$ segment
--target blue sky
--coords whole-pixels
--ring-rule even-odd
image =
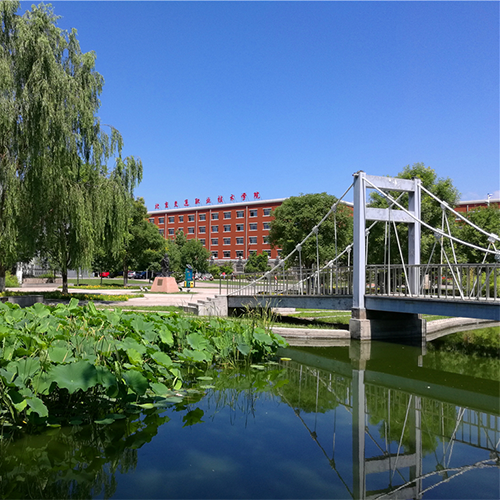
[[[500,198],[499,165],[499,2],[104,2],[52,1],[61,28],[77,28],[82,50],[97,52],[96,69],[106,78],[99,115],[103,123],[112,124],[124,135],[124,155],[137,155],[144,163],[144,177],[135,195],[144,197],[148,210],[168,203],[212,199],[223,196],[224,201],[259,192],[262,200],[323,191],[339,196],[352,183],[352,173],[361,170],[374,175],[395,175],[410,163],[422,162],[435,169],[439,177],[451,177],[463,200],[484,199],[489,192]],[[21,2],[23,12],[32,2]]]

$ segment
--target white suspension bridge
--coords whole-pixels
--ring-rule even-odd
[[[396,335],[420,335],[425,332],[425,322],[418,317],[422,314],[430,314],[500,321],[500,236],[486,232],[440,199],[422,185],[420,179],[411,180],[367,175],[363,170],[354,174],[354,181],[304,239],[293,250],[270,270],[251,282],[239,278],[227,282],[211,305],[213,314],[227,314],[230,310],[248,307],[293,307],[323,309],[351,310],[350,331],[351,337],[364,339]],[[352,188],[354,201],[353,215],[354,219],[353,241],[342,250],[337,251],[337,209]],[[333,216],[336,257],[325,264],[320,263],[318,235],[323,223]],[[371,229],[378,223],[385,224],[384,263],[368,266],[369,238]],[[452,234],[449,220],[450,216],[487,237],[488,244],[486,248],[461,240]],[[442,227],[432,227],[421,218],[421,202],[423,194],[430,197],[442,208]],[[314,269],[304,269],[302,265],[302,247],[311,238],[316,238],[316,261]],[[421,227],[431,230],[436,237],[427,263],[421,263]],[[479,263],[458,263],[456,245],[463,245],[478,251],[483,257]],[[389,208],[367,207],[367,190],[372,190],[387,200]],[[406,257],[395,225],[400,223],[408,224],[408,249]],[[396,239],[400,264],[391,264],[391,236]],[[401,199],[404,193],[408,193],[408,209],[404,206]],[[440,264],[432,263],[433,258],[440,251]],[[298,267],[289,268],[288,263],[298,260]]]

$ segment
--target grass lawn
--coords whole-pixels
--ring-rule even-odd
[[[153,312],[167,312],[169,313],[174,312],[188,314],[184,312],[182,308],[177,306],[122,306],[104,305],[100,305],[96,304],[96,309],[118,309],[128,311]]]

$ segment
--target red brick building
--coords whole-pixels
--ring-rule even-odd
[[[495,199],[491,198],[488,200],[477,200],[461,201],[456,205],[455,210],[458,212],[465,213],[476,209],[481,207],[485,207],[489,205],[496,206],[498,208],[500,204],[500,199]]]
[[[157,225],[161,234],[167,239],[174,239],[176,230],[182,230],[188,239],[198,239],[206,249],[210,251],[212,256],[211,260],[217,263],[232,261],[236,262],[247,259],[251,253],[267,253],[271,259],[275,259],[279,256],[280,250],[272,249],[268,242],[268,236],[274,209],[282,204],[286,198],[279,199],[246,201],[230,203],[149,211],[149,221]]]

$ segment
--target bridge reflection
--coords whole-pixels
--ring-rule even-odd
[[[292,408],[346,488],[347,495],[356,499],[385,499],[422,498],[426,492],[467,472],[483,468],[500,468],[500,433],[499,382],[463,375],[439,372],[423,366],[421,353],[417,350],[394,347],[398,360],[394,363],[379,358],[373,344],[351,341],[351,347],[322,349],[320,355],[317,348],[284,349],[281,354],[295,361],[281,363],[287,368],[290,384],[281,388],[279,394]],[[305,413],[335,410],[335,418],[338,407],[347,410],[352,416],[352,476],[341,472],[335,463],[335,423],[332,435],[318,435],[305,418]],[[458,447],[473,448],[487,453],[478,461],[472,456],[470,463],[453,461],[453,452]],[[431,459],[433,469],[429,471],[429,459],[424,463],[426,457]]]

